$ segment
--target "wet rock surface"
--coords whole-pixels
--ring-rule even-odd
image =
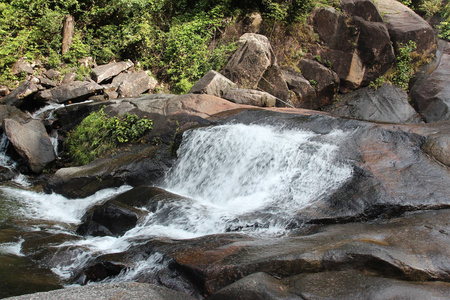
[[[399,299],[403,298],[408,299],[442,299],[447,298],[450,294],[450,284],[442,282],[411,282],[375,276],[370,274],[356,271],[330,271],[317,273],[299,275],[287,278],[283,280],[289,287],[290,292],[304,299]]]
[[[26,295],[10,298],[11,299],[19,300],[44,299],[69,299],[97,299],[101,300],[114,299],[136,299],[134,300],[149,298],[157,300],[184,300],[195,299],[188,296],[163,287],[150,284],[138,283],[109,283],[111,284],[89,285],[91,286],[69,288],[43,293],[39,293],[31,295]]]

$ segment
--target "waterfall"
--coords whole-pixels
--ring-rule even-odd
[[[56,263],[48,267],[64,281],[100,255],[122,252],[155,236],[161,236],[178,239],[188,239],[204,235],[238,230],[261,236],[279,236],[288,233],[287,225],[302,209],[318,203],[328,194],[342,185],[352,174],[352,167],[346,162],[340,160],[338,154],[341,145],[350,133],[338,130],[323,134],[272,126],[234,124],[195,129],[184,133],[183,141],[178,151],[178,163],[167,173],[163,189],[181,195],[181,199],[161,201],[153,213],[143,209],[147,216],[121,237],[85,237],[81,239],[72,232],[80,222],[83,215],[93,205],[100,204],[132,188],[127,186],[99,191],[95,195],[82,199],[69,199],[57,194],[46,195],[18,187],[0,187],[0,194],[16,218],[26,219],[32,231],[43,231],[53,234],[60,233],[70,237],[59,245],[53,245],[61,259],[53,259]],[[164,263],[157,253],[140,261],[112,281],[131,280],[140,273],[159,269]],[[20,255],[21,239],[17,242],[1,245],[3,252]],[[7,140],[2,139],[2,147]]]
[[[184,204],[177,203],[177,213],[171,213],[170,226],[200,234],[216,233],[237,228],[263,228],[265,232],[283,232],[291,219],[302,209],[314,204],[343,183],[352,175],[352,166],[336,160],[339,146],[349,133],[338,130],[322,135],[307,131],[292,130],[269,126],[234,124],[197,129],[185,133],[179,152],[179,163],[169,172],[164,188],[193,200],[188,201]],[[159,218],[153,216],[152,220]]]

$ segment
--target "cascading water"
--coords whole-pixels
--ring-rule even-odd
[[[348,179],[352,173],[352,167],[335,160],[339,144],[348,135],[341,131],[334,131],[326,135],[321,135],[311,132],[256,125],[233,124],[199,129],[187,133],[179,150],[179,161],[176,167],[168,174],[165,189],[195,200],[179,208],[178,216],[172,217],[171,224],[178,224],[180,228],[201,235],[248,227],[252,228],[257,227],[264,233],[280,233],[284,231],[289,222],[301,209],[313,204]]]
[[[74,229],[85,212],[92,206],[106,201],[115,195],[127,191],[130,187],[105,190],[85,199],[70,200],[56,194],[46,195],[27,190],[23,187],[0,187],[1,196],[14,207],[15,217],[29,220],[30,228],[51,233],[61,233],[75,237],[53,247],[61,250],[54,253],[65,257],[49,267],[62,279],[68,279],[76,271],[100,255],[125,251],[132,246],[144,242],[153,236],[165,236],[170,238],[185,239],[233,230],[244,230],[248,233],[265,236],[280,236],[287,232],[286,226],[302,209],[314,204],[346,181],[352,174],[351,166],[337,159],[340,144],[346,139],[348,133],[336,130],[328,134],[318,134],[311,132],[269,126],[234,124],[195,129],[185,133],[178,154],[178,163],[167,175],[163,188],[184,197],[176,200],[161,201],[155,212],[147,212],[147,217],[121,237],[80,237],[74,234]],[[137,273],[154,270],[161,262],[161,257],[155,254],[140,262],[136,262],[136,268],[128,270],[114,280],[132,280]],[[5,253],[22,255],[20,248],[23,242],[21,236],[16,241],[0,246],[0,254]]]

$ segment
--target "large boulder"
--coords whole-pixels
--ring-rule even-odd
[[[389,84],[384,84],[381,88],[375,89],[367,87],[359,89],[351,93],[342,95],[334,104],[325,110],[337,116],[377,122],[402,123],[417,123],[421,122],[421,118],[410,104],[407,93],[400,88]]]
[[[244,89],[232,88],[228,89],[222,97],[223,98],[230,101],[234,103],[263,107],[273,107],[276,105],[277,99],[272,95],[266,92],[256,90],[248,89]]]
[[[383,22],[379,12],[371,0],[347,0],[342,2],[341,7],[342,11],[329,7],[316,9],[313,14],[312,21],[315,30],[327,48],[323,52],[321,59],[329,64],[330,68],[337,73],[341,81],[341,91],[346,92],[368,84],[371,81],[383,74],[391,67],[395,60],[394,53],[387,27]]]
[[[283,72],[282,72],[281,68],[275,65],[268,68],[261,79],[258,84],[259,89],[268,93],[285,102],[290,102],[291,98],[288,86],[283,76]],[[284,105],[279,105],[282,106]]]
[[[375,0],[374,2],[377,6],[388,28],[390,36],[396,50],[397,50],[400,44],[407,44],[411,41],[415,42],[417,47],[417,51],[426,55],[432,55],[436,50],[436,36],[433,29],[430,24],[423,19],[413,11],[399,1],[393,0]]]
[[[37,98],[44,101],[49,102],[53,101],[58,103],[73,102],[79,102],[87,99],[91,96],[95,95],[103,91],[103,87],[94,82],[90,81],[73,81],[75,82],[68,83],[49,90],[45,90],[38,93]]]
[[[104,188],[117,187],[126,184],[134,186],[138,186],[144,184],[156,184],[162,179],[165,173],[173,165],[173,157],[171,157],[168,149],[168,145],[164,144],[159,149],[155,146],[141,147],[128,152],[123,152],[110,158],[98,159],[84,166],[64,168],[58,170],[48,182],[45,188],[46,192],[55,192],[70,198],[80,198],[89,196]]]
[[[232,56],[228,62],[223,72],[225,76],[242,88],[256,89],[261,79],[268,68],[276,63],[276,59],[269,41],[268,38],[262,35],[250,33],[247,33],[240,37],[239,42],[241,45]]]
[[[142,94],[150,90],[152,90],[156,87],[157,83],[156,79],[150,76],[144,71],[140,71],[138,72],[122,73],[113,79],[112,85],[116,86],[119,97],[124,98],[130,98],[137,97]]]
[[[440,41],[438,50],[434,61],[422,69],[413,81],[410,91],[411,101],[426,122],[434,122],[444,120],[450,120],[450,43],[448,42]]]
[[[283,68],[282,71],[283,76],[290,91],[294,92],[294,95],[291,100],[295,107],[312,109],[317,107],[316,103],[316,92],[309,81],[304,78],[301,74],[292,68]]]
[[[39,173],[44,169],[46,165],[56,159],[54,148],[43,124],[37,120],[33,120],[23,125],[12,119],[5,119],[3,122],[3,127],[5,132],[15,149],[27,162],[32,172]]]
[[[223,95],[228,89],[237,87],[237,85],[233,82],[221,74],[213,70],[211,70],[206,74],[190,89],[189,93],[198,94],[207,94],[212,95],[218,97],[222,97]]]
[[[19,109],[14,106],[4,105],[0,105],[0,116],[1,128],[3,128],[3,121],[6,119],[12,119],[17,122],[22,123],[20,124],[26,123],[31,120],[31,116],[23,112]]]
[[[4,97],[0,99],[0,103],[12,106],[21,107],[24,102],[27,98],[31,97],[39,91],[39,89],[37,85],[32,81],[28,80],[23,83],[18,87],[10,93]]]
[[[330,104],[333,100],[338,90],[340,80],[336,73],[318,62],[313,60],[308,59],[304,59],[299,62],[298,66],[301,71],[302,76],[307,79],[316,91],[317,99],[315,105],[309,108],[317,109]]]
[[[440,162],[450,167],[450,134],[436,134],[429,137],[423,147],[426,152]]]
[[[95,81],[97,83],[102,83],[109,80],[124,71],[134,66],[134,64],[130,61],[121,61],[123,62],[108,63],[110,64],[102,65],[97,67],[92,70],[92,77]]]

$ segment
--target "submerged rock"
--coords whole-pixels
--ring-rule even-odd
[[[96,206],[85,214],[82,218],[82,223],[78,228],[76,232],[81,235],[100,236],[120,236],[137,225],[138,219],[143,213],[141,211],[117,201],[111,200],[99,206]]]

